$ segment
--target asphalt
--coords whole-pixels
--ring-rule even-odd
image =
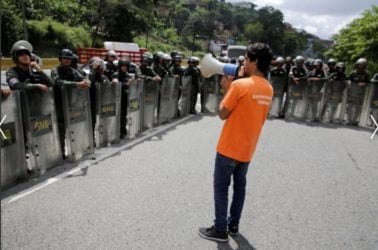
[[[238,236],[230,237],[229,243],[216,243],[198,237],[198,228],[212,225],[213,216],[212,177],[216,144],[223,122],[214,116],[197,114],[150,132],[133,141],[125,141],[96,153],[96,160],[86,160],[73,166],[61,166],[48,173],[45,177],[21,184],[2,194],[1,221],[1,249],[370,249],[378,249],[378,136],[370,139],[373,130],[342,126],[292,122],[275,119],[267,120],[253,160],[249,167],[246,200]]]

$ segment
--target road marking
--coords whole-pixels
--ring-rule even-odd
[[[157,127],[155,132],[153,128],[152,131],[147,131],[145,135],[121,146],[117,148],[111,148],[109,147],[101,148],[97,150],[100,155],[94,160],[86,160],[82,162],[78,166],[59,175],[48,179],[40,183],[18,193],[9,196],[1,200],[1,207],[5,206],[29,195],[56,182],[61,180],[82,170],[83,169],[102,161],[116,154],[121,151],[134,146],[166,130],[176,126],[185,121],[193,117],[193,115],[189,115],[175,122],[164,125]]]
[[[5,120],[7,116],[5,114],[4,116],[0,122],[0,132],[4,139],[6,140],[7,138],[1,128],[1,126]]]
[[[371,114],[370,117],[373,121],[377,128],[375,130],[370,138],[371,139],[373,139],[375,135],[378,131],[378,123],[377,122]]]

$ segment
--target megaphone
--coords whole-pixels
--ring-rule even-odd
[[[238,66],[236,64],[232,64],[224,63],[220,62],[216,59],[209,53],[204,56],[200,63],[202,76],[206,78],[207,78],[215,74],[235,76],[237,72],[236,72]]]

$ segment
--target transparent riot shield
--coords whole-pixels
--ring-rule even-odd
[[[273,98],[269,114],[275,116],[279,116],[280,113],[282,109],[285,84],[286,82],[286,78],[282,77],[270,77],[269,79],[271,84],[273,88]]]
[[[114,84],[107,81],[102,82],[96,82],[97,106],[97,116],[95,130],[95,134],[96,146],[106,146],[112,143],[117,143],[120,139],[120,117],[121,85],[120,83]]]
[[[31,170],[37,170],[41,173],[45,172],[48,169],[61,163],[62,155],[59,138],[57,119],[55,111],[54,98],[52,90],[50,88],[48,92],[44,92],[37,90],[33,90],[23,91],[21,94],[21,102],[24,127],[24,132],[26,135],[26,156],[28,168]]]
[[[62,95],[64,118],[66,134],[66,144],[67,156],[69,160],[76,160],[81,159],[83,156],[95,153],[94,152],[92,124],[90,105],[89,89],[80,89],[72,87],[64,87],[62,89]]]
[[[358,125],[361,120],[362,108],[366,99],[366,93],[367,95],[366,86],[359,86],[358,83],[352,82],[350,82],[347,92],[347,97],[346,116],[346,120],[349,125]]]
[[[345,113],[346,95],[346,80],[335,80],[326,82],[325,93],[325,99],[322,114],[322,121],[326,123],[330,122],[335,123],[340,123],[343,121],[343,117]]]
[[[326,79],[312,80],[308,79],[307,92],[307,100],[308,106],[306,114],[306,116],[309,120],[314,121],[320,121],[325,95],[325,87]]]
[[[141,133],[142,113],[142,103],[143,85],[144,81],[142,79],[138,79],[136,80],[132,80],[129,84],[128,100],[127,115],[127,129],[128,137],[131,138],[135,137],[140,131]]]
[[[174,105],[174,102],[177,102],[177,98],[175,97],[174,96],[176,85],[176,78],[174,77],[165,77],[162,81],[160,88],[161,93],[160,98],[160,108],[158,117],[159,121],[159,124],[161,124],[169,122],[173,119],[175,112],[177,109],[177,105]]]
[[[206,78],[203,79],[203,96],[204,100],[202,102],[204,106],[204,112],[208,112],[215,113],[218,111],[218,107],[221,99],[223,95],[224,94],[220,92],[221,89],[219,85],[219,75],[213,75],[212,77]]]
[[[22,120],[20,96],[18,91],[12,91],[11,95],[1,100],[1,111],[0,120],[2,123],[0,128],[1,162],[1,189],[7,187],[18,179],[25,178],[27,174],[27,170],[25,156],[25,150],[24,137],[22,125]]]
[[[285,116],[290,119],[294,118],[299,119],[304,119],[307,103],[307,97],[306,90],[307,80],[303,79],[296,83],[291,79],[289,81],[289,94],[288,107]]]
[[[156,117],[156,113],[158,101],[159,91],[159,82],[158,82],[151,80],[145,80],[143,86],[143,107],[142,111],[143,115],[143,119],[144,129],[149,129],[153,127],[155,122]]]
[[[181,79],[181,95],[179,103],[180,115],[182,117],[186,116],[189,114],[190,108],[190,101],[191,95],[190,97],[191,87],[191,76],[183,76]]]

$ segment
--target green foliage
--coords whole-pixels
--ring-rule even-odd
[[[2,18],[1,23],[1,36],[2,52],[6,55],[9,53],[10,49],[14,42],[23,38],[23,29],[22,20],[18,17],[17,12],[15,6],[8,3],[10,1],[3,1],[0,7],[1,17]]]
[[[334,57],[341,61],[346,62],[351,68],[359,57],[363,57],[367,58],[369,62],[368,67],[371,72],[378,72],[378,6],[372,6],[372,8],[364,12],[361,18],[356,19],[350,23],[347,27],[343,29],[334,37],[335,41],[334,46],[326,53],[330,57]]]
[[[46,19],[42,21],[33,20],[35,21],[29,21],[28,24],[30,35],[30,42],[35,46],[35,51],[40,51],[43,55],[43,51],[46,46],[60,48],[65,48],[63,47],[71,48],[88,47],[90,44],[90,34],[84,29],[80,27],[70,27],[64,24],[54,21],[50,19]]]

